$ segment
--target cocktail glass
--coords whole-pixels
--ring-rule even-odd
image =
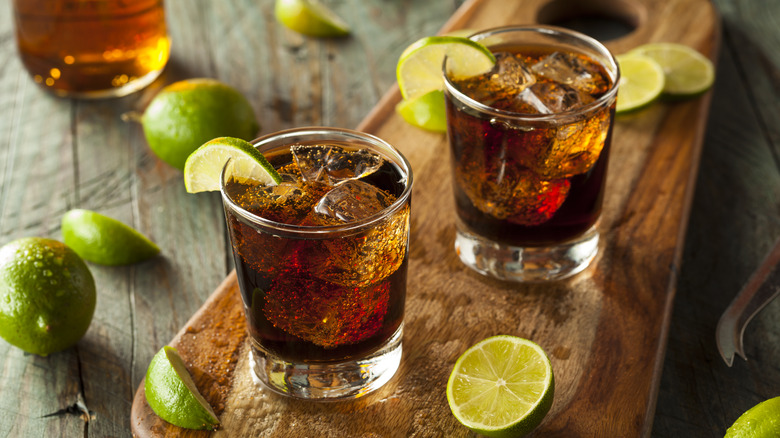
[[[256,140],[255,145],[283,177],[282,184],[270,187],[258,186],[231,174],[231,163],[227,163],[223,171],[221,190],[238,279],[248,323],[253,373],[272,390],[298,398],[324,400],[358,397],[378,388],[389,380],[398,368],[402,350],[403,319],[407,276],[410,205],[412,174],[408,161],[389,144],[374,136],[350,130],[330,128],[300,128],[276,133]]]
[[[615,59],[601,43],[580,33],[552,26],[515,26],[486,30],[470,37],[488,47],[497,56],[496,68],[484,75],[468,78],[451,77],[448,66],[452,59],[445,59],[444,68],[448,131],[457,219],[456,250],[463,263],[480,273],[504,280],[533,282],[564,278],[584,270],[597,254],[599,235],[597,224],[600,216],[613,122],[619,72]]]

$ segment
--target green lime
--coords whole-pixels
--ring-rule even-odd
[[[403,100],[396,105],[396,110],[406,122],[418,127],[435,132],[446,132],[447,128],[444,95],[442,90],[434,90],[415,98]]]
[[[502,335],[488,338],[479,342],[464,352],[456,362],[447,384],[447,399],[454,416],[465,426],[474,432],[493,437],[517,437],[526,435],[539,425],[551,407],[554,395],[554,378],[550,361],[543,349],[532,341],[512,336]]]
[[[152,100],[141,117],[141,121],[147,142],[151,150],[161,159],[176,168],[183,169],[186,158],[198,147],[207,141],[220,136],[239,137],[248,140],[254,138],[260,128],[250,103],[239,91],[214,79],[202,78],[180,81],[166,86]]]
[[[420,39],[406,48],[399,58],[396,73],[399,88],[404,99],[413,99],[434,90],[444,89],[442,66],[445,56],[452,59],[448,66],[448,73],[455,77],[470,77],[489,71],[495,64],[495,58],[491,51],[481,44],[464,37],[452,36],[433,36]]]
[[[714,82],[715,73],[713,64],[709,59],[691,47],[676,43],[651,43],[634,48],[628,53],[642,55],[652,58],[660,65],[665,75],[665,85],[663,91],[667,95],[675,97],[687,97],[699,95],[711,87]]]
[[[153,358],[147,370],[144,385],[145,396],[150,407],[162,419],[174,425],[189,429],[198,429],[215,430],[220,424],[218,417],[210,405],[204,398],[199,391],[177,350],[169,346],[164,346]]]
[[[780,436],[780,397],[776,397],[764,401],[751,408],[740,416],[727,431],[724,438],[775,438]]]
[[[136,263],[157,255],[160,251],[159,247],[145,236],[131,227],[117,220],[93,211],[78,209],[73,209],[63,215],[61,223],[62,227],[63,241],[85,260],[98,264],[116,266]]]
[[[275,15],[278,21],[290,29],[305,35],[316,37],[335,37],[348,35],[350,31],[349,26],[337,15],[317,0],[276,0],[275,7]]]
[[[652,58],[636,54],[625,55],[616,56],[620,71],[620,79],[616,107],[616,113],[624,113],[638,110],[647,106],[659,98],[664,87],[665,77],[662,69]]]
[[[249,142],[237,138],[224,137],[211,140],[200,147],[187,158],[184,170],[184,177],[185,189],[190,193],[195,193],[203,191],[219,191],[221,173],[227,162],[231,159],[230,173],[233,177],[242,180],[251,180],[264,185],[275,185],[281,182],[281,177],[260,152]]]
[[[13,241],[0,248],[0,336],[13,345],[27,352],[43,356],[68,348],[76,344],[86,332],[91,322],[96,304],[96,292],[94,279],[86,264],[74,251],[61,242],[47,238],[29,237]]]

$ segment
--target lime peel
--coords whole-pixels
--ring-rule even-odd
[[[530,432],[540,424],[552,405],[554,394],[554,377],[550,361],[543,349],[532,341],[513,336],[501,335],[491,337],[479,342],[464,352],[456,362],[447,384],[447,397],[449,405],[456,419],[472,431],[492,437],[522,436]]]
[[[456,77],[469,77],[478,75],[488,71],[495,65],[496,59],[492,52],[485,46],[468,38],[455,36],[431,36],[420,39],[406,48],[399,58],[396,73],[399,88],[404,99],[413,99],[434,90],[443,89],[444,81],[442,67],[445,57],[450,58],[454,61],[448,64],[448,73]]]
[[[187,158],[184,168],[184,177],[185,189],[190,193],[196,193],[204,191],[218,191],[220,187],[220,181],[221,173],[229,159],[232,165],[229,170],[232,176],[242,181],[251,180],[266,185],[277,185],[281,180],[281,176],[258,150],[250,143],[242,139],[229,137],[219,137],[202,145]]]

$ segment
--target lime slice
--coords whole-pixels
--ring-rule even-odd
[[[74,209],[63,215],[61,225],[64,243],[72,249],[84,259],[94,263],[113,266],[131,264],[143,261],[157,255],[160,251],[159,247],[145,236],[133,228],[117,220],[90,210]]]
[[[174,425],[189,429],[202,429],[215,430],[219,424],[217,416],[209,404],[200,393],[183,361],[175,348],[166,345],[154,356],[147,370],[144,386],[145,396],[150,407],[160,418]]]
[[[316,37],[330,37],[343,36],[349,34],[350,30],[348,25],[337,15],[317,0],[277,0],[275,4],[275,14],[278,21],[290,29],[305,35]]]
[[[185,189],[190,193],[219,190],[221,172],[229,158],[232,164],[231,172],[233,176],[242,180],[252,180],[264,185],[276,185],[281,181],[281,177],[265,158],[251,143],[237,138],[221,137],[212,140],[199,147],[187,158],[184,168],[184,177]]]
[[[620,70],[620,79],[616,107],[616,113],[623,113],[637,110],[643,108],[656,100],[661,94],[664,87],[665,79],[664,73],[660,66],[651,58],[637,54],[625,55],[616,56]]]
[[[727,431],[724,438],[774,438],[780,436],[780,397],[776,397],[764,401],[756,405],[741,415]]]
[[[463,353],[456,362],[447,385],[447,399],[454,416],[465,426],[475,432],[492,437],[515,437],[527,434],[540,424],[552,405],[554,392],[554,378],[550,361],[543,349],[532,341],[512,336],[502,335],[488,338],[476,344]]]
[[[456,77],[467,77],[479,75],[490,70],[495,63],[495,58],[488,48],[481,44],[464,37],[450,36],[433,36],[423,38],[408,46],[400,56],[396,71],[399,88],[404,99],[413,99],[434,90],[443,89],[444,82],[442,68],[443,61],[446,56],[453,59],[449,72]]]
[[[442,90],[433,90],[416,98],[403,100],[396,105],[396,111],[401,115],[404,120],[412,125],[428,130],[436,132],[446,132],[447,127],[444,94]]]
[[[665,84],[663,92],[671,96],[686,97],[699,95],[711,87],[714,82],[714,66],[709,59],[691,47],[675,43],[651,43],[634,48],[628,53],[643,55],[651,58],[659,64],[665,73]]]

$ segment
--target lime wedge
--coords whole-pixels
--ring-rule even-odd
[[[454,62],[449,66],[451,75],[458,77],[468,77],[478,75],[490,70],[495,63],[495,58],[488,48],[479,43],[464,37],[450,36],[433,36],[423,38],[408,46],[400,56],[396,71],[399,88],[404,99],[413,99],[434,90],[443,89],[444,81],[443,77],[442,66],[445,56],[452,58]]]
[[[416,98],[403,100],[396,105],[396,110],[403,119],[410,124],[424,129],[436,132],[446,132],[447,128],[444,95],[443,90],[433,90]]]
[[[751,408],[740,416],[727,431],[724,438],[767,438],[780,436],[780,397],[776,397],[764,401]]]
[[[144,386],[145,396],[150,407],[162,419],[177,426],[189,429],[201,429],[214,430],[220,424],[216,414],[210,405],[200,393],[177,350],[169,346],[165,346],[154,356],[147,370]]]
[[[347,35],[350,31],[349,26],[337,15],[317,0],[276,0],[275,7],[275,15],[278,21],[290,29],[305,35],[316,37],[334,37]]]
[[[501,335],[488,338],[476,344],[463,353],[456,362],[447,384],[447,399],[454,416],[465,426],[477,433],[492,437],[513,437],[522,436],[530,432],[540,424],[552,405],[554,393],[554,378],[550,361],[543,349],[532,341],[512,336]]]
[[[221,172],[227,161],[231,159],[233,176],[242,180],[252,180],[264,185],[276,185],[281,181],[281,177],[260,152],[250,143],[241,139],[229,137],[221,137],[212,140],[199,147],[187,158],[184,168],[184,181],[187,192],[194,193],[205,191],[219,191]]]
[[[159,247],[145,236],[133,228],[115,219],[90,210],[74,209],[63,215],[61,222],[63,242],[85,260],[98,264],[114,266],[131,264],[143,261],[154,256],[160,252]]]
[[[634,111],[645,107],[656,100],[662,93],[665,81],[664,73],[660,66],[651,58],[636,54],[624,54],[616,57],[620,70],[620,79],[616,107],[616,113],[624,113]]]
[[[678,97],[686,97],[699,95],[711,87],[714,82],[714,66],[709,59],[691,47],[676,43],[651,43],[634,48],[628,53],[643,55],[651,58],[657,62],[663,70],[665,75],[665,84],[663,92],[668,95]]]

